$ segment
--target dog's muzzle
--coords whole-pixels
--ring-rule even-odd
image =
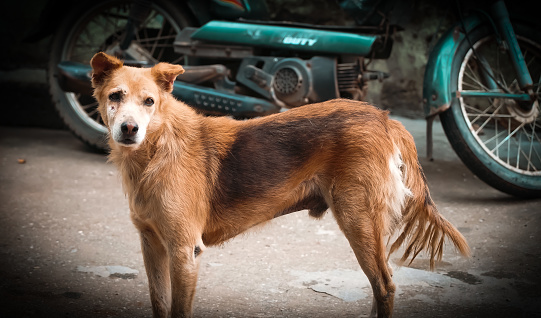
[[[121,129],[122,137],[120,141],[120,142],[128,145],[133,144],[136,142],[135,137],[139,129],[139,127],[136,122],[132,119],[127,120],[121,124]]]

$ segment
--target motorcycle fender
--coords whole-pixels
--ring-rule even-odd
[[[441,37],[434,48],[430,53],[424,75],[423,86],[423,100],[424,112],[426,117],[432,117],[448,109],[451,105],[453,101],[454,95],[451,91],[451,74],[453,62],[460,43],[465,40],[465,34],[485,22],[475,15],[467,18],[463,22],[458,22]]]

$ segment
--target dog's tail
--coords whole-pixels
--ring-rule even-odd
[[[421,251],[426,250],[430,255],[430,269],[434,270],[435,260],[441,261],[444,241],[447,237],[463,256],[470,256],[470,251],[467,242],[460,232],[440,214],[431,198],[425,176],[418,159],[414,141],[412,137],[399,122],[391,120],[391,130],[395,145],[399,148],[404,166],[402,170],[402,177],[405,185],[413,193],[406,200],[402,214],[402,231],[391,246],[389,255],[395,251],[404,243],[405,249],[401,261],[405,262],[410,258],[409,265]]]

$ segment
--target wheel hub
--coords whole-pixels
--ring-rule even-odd
[[[517,103],[513,101],[505,102],[507,111],[512,117],[515,121],[526,124],[534,122],[537,118],[539,114],[539,105],[537,100],[533,102],[532,109],[528,111],[524,111]]]

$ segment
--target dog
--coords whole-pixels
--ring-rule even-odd
[[[303,106],[281,113],[243,121],[222,117],[203,116],[172,96],[173,82],[185,70],[179,65],[160,63],[150,68],[136,68],[123,65],[121,60],[100,51],[91,59],[93,95],[99,102],[98,109],[109,132],[110,160],[118,167],[129,203],[131,218],[140,235],[142,252],[149,283],[150,295],[154,317],[191,317],[199,264],[206,247],[220,244],[245,231],[279,216],[301,210],[308,210],[311,217],[321,218],[329,209],[348,240],[362,269],[370,281],[374,296],[372,315],[392,317],[395,289],[386,251],[385,237],[399,233],[390,247],[389,254],[405,245],[402,261],[412,260],[423,250],[430,254],[430,269],[442,256],[444,239],[448,238],[462,255],[469,256],[469,247],[460,232],[438,212],[429,192],[425,177],[419,162],[413,138],[399,122],[389,118],[388,113],[363,102],[341,99]]]

